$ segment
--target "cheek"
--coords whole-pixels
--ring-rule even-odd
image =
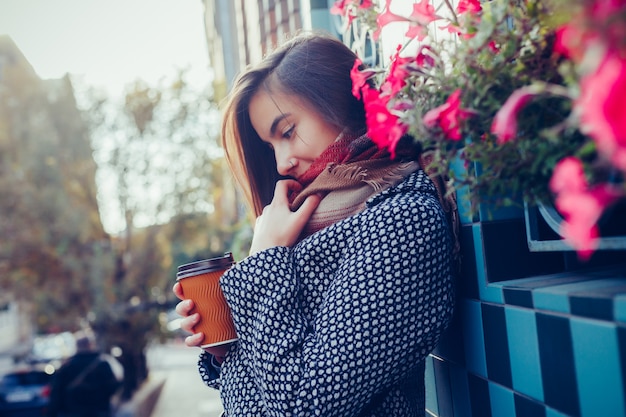
[[[313,155],[313,159],[319,156],[333,143],[337,136],[323,124],[319,123],[314,126],[312,130],[313,134],[308,136],[311,138],[309,142],[310,146],[309,153]]]
[[[302,140],[299,141],[298,149],[297,153],[302,159],[309,160],[313,160],[319,157],[326,148],[325,143],[318,137],[311,137],[308,141]]]
[[[322,154],[334,141],[335,140],[335,136],[331,134],[329,133],[331,132],[323,132],[326,134],[320,136],[317,140],[317,142],[315,148],[316,158]]]

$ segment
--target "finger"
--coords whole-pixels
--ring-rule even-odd
[[[200,332],[189,336],[185,338],[185,344],[190,347],[196,347],[200,346],[204,338],[204,334]]]
[[[300,214],[308,221],[308,220],[319,205],[322,199],[322,196],[318,194],[313,194],[308,196],[300,207],[296,212]]]
[[[293,189],[302,188],[301,184],[296,180],[294,179],[283,179],[278,181],[277,181],[276,185],[279,186],[284,187],[288,189]]]
[[[189,316],[192,309],[193,309],[194,305],[193,301],[189,299],[181,301],[177,304],[175,310],[177,314],[184,317]]]
[[[197,325],[200,320],[199,313],[195,313],[191,315],[182,319],[180,323],[181,329],[189,333],[195,333],[193,328]]]
[[[306,223],[310,220],[311,216],[317,207],[318,207],[321,200],[321,196],[315,194],[307,197],[303,203],[298,210],[294,212],[295,216],[292,224],[295,230],[301,231],[305,227]]]
[[[181,299],[179,300],[184,300],[183,290],[182,287],[179,282],[176,282],[173,287],[173,289],[172,289],[177,298]]]
[[[291,180],[287,182],[287,187],[290,192],[294,192],[298,193],[299,192],[303,189],[302,184],[295,180]]]
[[[288,202],[288,195],[291,190],[297,191],[301,186],[297,181],[289,179],[281,180],[276,183],[274,195],[272,202]]]

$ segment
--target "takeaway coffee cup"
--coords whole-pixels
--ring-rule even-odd
[[[220,257],[202,260],[179,266],[177,272],[177,281],[181,284],[184,297],[193,300],[196,310],[202,317],[193,330],[204,333],[204,339],[201,345],[202,348],[213,347],[236,341],[237,337],[229,308],[219,285],[219,278],[235,263],[231,252]]]

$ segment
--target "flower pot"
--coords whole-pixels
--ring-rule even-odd
[[[560,231],[564,219],[552,203],[540,203],[535,206],[525,205],[526,230],[529,249],[533,251],[570,251],[574,250],[564,239]],[[604,212],[598,223],[600,235],[597,250],[626,250],[626,214],[626,199],[622,199],[613,205]]]

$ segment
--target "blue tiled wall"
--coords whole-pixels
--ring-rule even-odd
[[[522,216],[486,217],[480,212],[477,218],[464,217],[461,233],[464,266],[457,283],[458,295],[454,321],[426,363],[427,410],[432,416],[448,417],[626,417],[626,265],[616,261],[618,255],[605,262],[602,254],[587,264],[577,262],[573,253],[534,253],[528,251]]]

